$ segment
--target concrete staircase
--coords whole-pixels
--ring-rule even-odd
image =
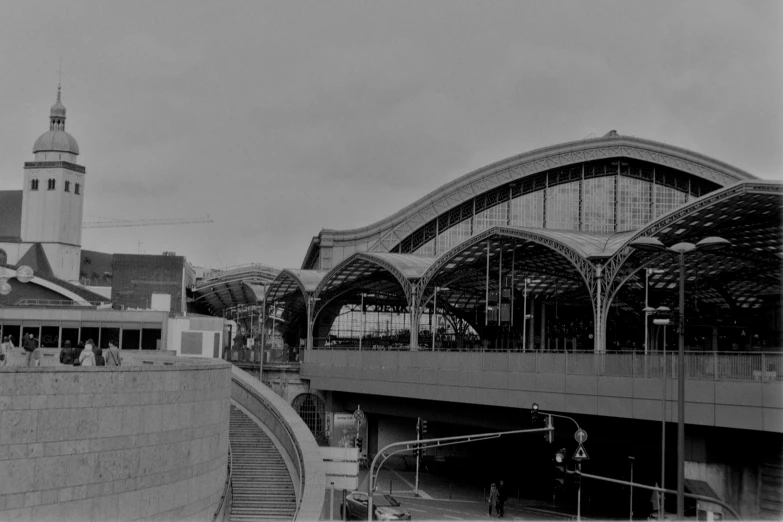
[[[240,410],[232,406],[231,410],[229,435],[233,460],[232,477],[233,497],[230,518],[231,522],[238,521],[273,520],[279,521],[292,520],[296,511],[296,500],[294,487],[287,467],[280,453],[272,441],[258,425]]]

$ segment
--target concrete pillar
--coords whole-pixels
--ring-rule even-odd
[[[712,331],[712,350],[714,351],[718,351],[718,328],[713,326]]]

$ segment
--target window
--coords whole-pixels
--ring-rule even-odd
[[[55,190],[56,181],[53,179],[49,179],[47,185],[47,190]]]
[[[76,195],[80,194],[80,185],[79,183],[75,183],[74,192]]]
[[[64,183],[64,191],[66,192],[70,192],[70,181],[67,181],[67,179]]]
[[[31,190],[36,191],[38,190],[38,186],[39,180],[37,179],[32,179],[31,182]]]

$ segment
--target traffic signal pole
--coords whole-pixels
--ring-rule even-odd
[[[548,432],[554,428],[546,427],[544,428],[537,428],[497,432],[428,439],[421,440],[419,439],[392,443],[385,446],[377,453],[373,459],[369,469],[367,490],[368,498],[368,522],[372,522],[373,508],[373,493],[377,477],[384,462],[393,454],[418,448],[419,449],[482,441],[508,435],[532,433],[539,433]],[[383,457],[378,466],[377,472],[373,472],[378,461],[379,457]],[[399,448],[387,455],[383,453],[393,448]]]
[[[417,437],[416,462],[415,487],[414,485],[414,496],[417,497],[419,496],[418,492],[419,476],[420,458],[421,450],[418,445],[418,441],[420,440],[421,432],[421,418],[419,417],[417,421],[416,433]]]
[[[651,486],[627,481],[600,476],[581,472],[581,466],[575,471],[568,471],[569,474],[577,474],[582,477],[634,487],[655,491],[662,493],[676,493],[676,490],[667,489],[655,486]],[[726,509],[735,519],[740,520],[739,516],[733,508],[721,500],[706,496],[684,492],[684,496],[705,502],[719,505]]]

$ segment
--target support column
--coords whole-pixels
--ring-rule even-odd
[[[307,321],[306,344],[306,350],[312,350],[313,348],[312,327],[313,329],[313,312],[312,307],[313,309],[312,301],[313,303],[312,295],[308,294],[306,298],[307,300]]]
[[[418,351],[419,316],[419,298],[418,285],[413,285],[411,290],[409,306],[410,310],[410,351]]]
[[[604,308],[602,296],[603,286],[603,267],[600,263],[595,266],[596,294],[593,301],[594,311],[594,352],[603,352],[606,350],[604,342],[605,333],[606,329],[605,320]]]
[[[546,347],[547,338],[546,337],[546,302],[542,300],[541,306],[540,329],[541,351],[545,351]]]
[[[717,353],[718,349],[718,328],[713,326],[712,331],[712,351]]]

